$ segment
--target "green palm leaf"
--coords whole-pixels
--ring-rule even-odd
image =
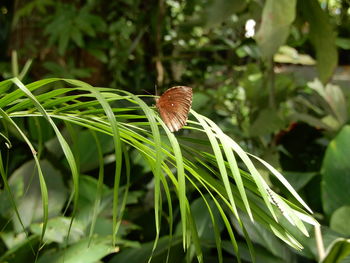
[[[206,204],[214,228],[215,240],[218,251],[219,262],[222,262],[221,241],[217,220],[213,213],[213,207],[217,210],[226,228],[239,262],[240,258],[232,219],[236,221],[246,240],[254,259],[254,251],[240,214],[245,212],[253,222],[258,222],[285,242],[298,250],[303,247],[285,224],[291,224],[303,234],[308,235],[304,222],[315,225],[319,224],[304,210],[311,211],[296,192],[278,171],[261,159],[255,157],[267,167],[299,202],[299,204],[291,203],[273,192],[255,167],[248,154],[233,140],[222,132],[220,128],[211,120],[191,110],[196,120],[189,121],[192,127],[185,127],[185,132],[201,134],[202,140],[177,135],[170,132],[152,107],[148,106],[142,98],[126,91],[93,87],[81,81],[62,79],[50,79],[42,80],[25,85],[17,78],[0,82],[2,94],[0,99],[1,117],[5,126],[14,126],[33,152],[39,151],[34,155],[39,173],[44,215],[43,219],[42,240],[45,236],[45,230],[48,220],[48,193],[44,182],[49,178],[40,172],[40,160],[42,147],[35,148],[26,135],[26,131],[15,123],[20,119],[44,117],[55,133],[69,167],[73,183],[73,202],[72,223],[78,207],[79,185],[80,174],[77,157],[62,131],[62,125],[67,128],[71,125],[90,130],[94,134],[106,134],[113,138],[115,168],[113,198],[113,227],[111,233],[114,246],[118,243],[118,231],[126,205],[132,167],[130,163],[129,150],[133,149],[141,155],[154,175],[154,206],[156,235],[153,247],[155,252],[161,232],[161,217],[164,212],[162,206],[164,195],[168,205],[168,218],[170,222],[170,241],[173,234],[173,198],[178,199],[183,241],[183,248],[187,251],[190,258],[195,254],[199,262],[203,262],[200,237],[191,210],[189,193],[198,192]],[[103,155],[100,143],[97,137],[93,134],[97,146],[99,159],[99,182],[89,235],[91,241],[102,193],[103,173]],[[119,198],[122,188],[120,184],[122,177],[126,176],[127,183],[123,189],[124,195],[120,203]],[[6,186],[7,184],[5,172],[2,168],[2,177]],[[123,164],[126,168],[126,173],[122,172]],[[209,200],[213,202],[214,206],[209,206]],[[15,201],[12,208],[17,211]],[[40,91],[45,87],[45,92]]]

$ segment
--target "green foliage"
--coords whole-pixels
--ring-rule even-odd
[[[320,79],[324,83],[328,82],[332,75],[334,70],[337,65],[338,60],[338,56],[336,46],[336,35],[330,23],[326,13],[322,10],[317,0],[309,0],[305,1],[298,1],[298,4],[300,4],[299,9],[305,20],[309,22],[310,26],[310,40],[314,46],[316,51],[317,67]]]
[[[349,170],[350,172],[349,164],[347,156],[350,148],[348,137],[349,139],[350,128],[349,126],[345,126],[328,146],[322,168],[322,192],[323,204],[324,210],[327,216],[331,216],[334,211],[342,206],[349,205],[348,191],[349,177]]]
[[[350,255],[350,251],[349,240],[342,239],[338,239],[329,247],[328,252],[326,256],[321,262],[324,263],[333,263],[341,262]]]
[[[16,246],[10,243],[17,231],[23,233],[22,239],[15,244],[27,241],[27,235],[40,236],[38,246],[44,242],[52,245],[69,246],[63,250],[46,250],[39,254],[39,262],[63,257],[73,261],[82,253],[75,250],[85,251],[82,246],[90,251],[82,254],[91,260],[95,260],[113,252],[111,245],[126,247],[133,241],[125,239],[136,226],[122,223],[133,218],[123,213],[129,210],[128,206],[138,201],[141,193],[130,190],[130,184],[137,184],[137,178],[132,178],[135,166],[130,164],[129,152],[136,151],[151,169],[154,176],[153,199],[155,232],[156,238],[150,256],[155,255],[158,241],[165,230],[172,240],[182,236],[185,256],[191,258],[196,257],[201,263],[209,250],[201,248],[208,242],[217,247],[219,261],[222,261],[221,232],[227,231],[238,259],[239,252],[233,226],[242,230],[252,256],[254,251],[241,214],[247,213],[248,217],[268,230],[294,248],[299,249],[303,246],[278,222],[285,216],[285,225],[293,224],[303,235],[308,235],[303,221],[318,225],[310,216],[295,205],[291,206],[270,189],[246,153],[211,120],[193,111],[192,125],[200,137],[205,134],[209,139],[207,143],[196,140],[190,142],[198,147],[189,147],[179,142],[183,137],[176,138],[148,105],[138,97],[128,92],[107,88],[96,88],[77,80],[49,79],[25,85],[17,79],[11,79],[15,89],[9,90],[8,81],[0,82],[0,88],[9,92],[1,98],[4,135],[10,141],[14,140],[13,134],[17,134],[17,139],[27,145],[34,160],[19,166],[7,180],[8,172],[3,163],[1,167],[3,181],[8,187],[1,193],[11,206],[1,207],[2,218],[12,219],[3,238],[10,249]],[[289,184],[278,172],[262,160],[258,159],[305,208],[310,210]],[[178,198],[181,221],[177,221],[176,232],[172,227],[175,222],[172,200],[174,196]],[[24,130],[22,123],[27,121],[34,122],[37,128],[33,137]],[[114,176],[105,179],[104,165],[113,164]],[[98,179],[81,175],[82,171],[88,172],[98,168]],[[189,204],[189,193],[198,193],[201,198]],[[239,169],[236,157],[244,164],[249,174]],[[214,232],[203,231],[210,219]],[[42,135],[49,127],[54,131],[44,139]],[[4,155],[11,162],[12,150],[8,149]],[[70,85],[64,88],[54,85],[60,81]],[[109,162],[104,162],[103,155],[113,154]],[[47,122],[42,129],[38,118],[44,118]],[[41,93],[40,89],[45,86],[53,91]],[[166,219],[170,226],[165,229],[161,222]],[[161,136],[158,121],[166,132]],[[14,209],[17,213],[14,217],[8,212]],[[206,150],[197,150],[205,145],[210,147]],[[86,148],[87,144],[91,145],[93,153]],[[68,192],[63,181],[68,182],[69,188]],[[72,96],[68,95],[72,91],[79,95]],[[103,184],[109,182],[113,189]],[[147,122],[136,121],[146,118]],[[89,101],[81,100],[88,97]],[[11,256],[6,254],[4,259]]]
[[[52,45],[57,43],[58,49],[59,54],[62,55],[66,53],[69,43],[74,43],[78,47],[83,48],[87,45],[84,41],[84,36],[91,37],[97,37],[98,32],[104,32],[106,25],[104,21],[101,17],[91,14],[91,7],[85,5],[82,9],[77,10],[74,5],[66,4],[62,4],[58,3],[55,7],[55,13],[52,20],[46,26],[44,30],[45,34],[49,35],[49,44]]]
[[[209,28],[214,27],[223,22],[224,22],[234,14],[239,12],[243,10],[247,5],[248,1],[247,0],[231,1],[219,0],[215,0],[217,1],[209,1],[209,2],[205,7],[203,11],[203,19],[202,23],[204,23],[206,28]]]
[[[269,59],[275,54],[280,46],[284,44],[289,34],[289,29],[291,25],[295,18],[295,12],[296,0],[280,0],[282,1],[267,0],[264,6],[262,17],[262,21],[258,32],[256,36],[257,43],[261,49],[262,56]]]
[[[46,77],[62,76],[60,77],[70,78],[75,77],[82,78],[86,78],[90,76],[93,70],[88,68],[77,68],[72,59],[67,60],[67,64],[61,65],[57,63],[49,61],[44,63],[43,62],[43,67],[50,73],[46,74]]]
[[[0,213],[1,230],[0,261],[17,262],[62,260],[76,262],[78,257],[84,257],[84,262],[108,261],[113,262],[125,261],[146,262],[152,254],[152,262],[204,261],[224,262],[233,260],[251,262],[287,262],[306,261],[337,262],[348,256],[348,208],[346,175],[349,170],[346,163],[350,106],[346,67],[336,71],[338,64],[348,64],[350,18],[348,1],[327,1],[307,0],[287,1],[163,0],[147,2],[138,0],[101,1],[77,1],[30,0],[0,3],[0,14],[0,77],[14,79],[0,83],[1,147],[0,163],[2,182]],[[153,98],[135,96],[146,90],[153,95],[155,83],[159,90],[176,85],[186,85],[194,88],[193,110],[187,127],[181,133],[171,134],[152,107]],[[310,206],[322,225],[321,236],[313,235],[314,231],[300,220],[317,225],[309,215],[299,208],[300,204],[306,209]],[[245,29],[248,21],[255,26],[255,35]],[[303,250],[296,252],[285,244]],[[246,151],[265,159],[253,158]],[[61,77],[66,79],[42,79]],[[89,85],[76,79],[84,79]]]
[[[347,226],[347,221],[350,215],[350,207],[348,206],[343,206],[334,211],[334,212],[332,215],[330,222],[330,228],[339,233],[341,233],[347,236],[349,236],[350,234],[349,228]]]

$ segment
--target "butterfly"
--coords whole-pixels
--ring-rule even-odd
[[[191,108],[192,100],[192,88],[184,86],[176,86],[167,90],[158,98],[156,98],[156,106],[159,112],[162,119],[171,132],[174,132],[179,130],[185,125],[188,118],[188,114]]]

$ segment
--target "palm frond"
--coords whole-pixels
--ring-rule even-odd
[[[48,196],[45,182],[49,178],[40,172],[40,161],[42,146],[36,149],[26,136],[26,132],[16,125],[17,119],[45,118],[55,133],[69,166],[73,183],[73,199],[74,207],[72,215],[73,221],[79,194],[79,167],[72,147],[62,133],[62,127],[72,125],[90,130],[93,134],[98,133],[107,134],[113,138],[115,168],[113,198],[113,229],[111,229],[113,244],[117,244],[118,230],[126,204],[131,170],[129,153],[128,149],[136,150],[148,164],[154,174],[154,206],[156,234],[153,250],[154,252],[160,235],[163,197],[163,190],[167,201],[170,225],[170,238],[173,227],[172,190],[176,192],[180,210],[183,246],[185,250],[193,248],[199,262],[203,262],[200,240],[190,207],[189,194],[192,191],[198,192],[204,201],[213,224],[218,252],[219,262],[222,262],[221,242],[217,221],[213,215],[213,208],[208,204],[210,199],[219,213],[228,233],[239,262],[240,258],[231,215],[233,215],[245,237],[253,255],[252,245],[240,215],[245,212],[252,222],[258,222],[285,242],[297,249],[302,249],[302,246],[294,235],[280,222],[283,217],[304,235],[309,235],[304,222],[314,225],[318,224],[307,211],[312,212],[297,193],[278,171],[264,161],[254,156],[258,160],[282,183],[300,204],[295,204],[282,198],[270,188],[254,165],[248,154],[231,138],[225,134],[213,121],[191,109],[191,113],[195,119],[190,121],[191,127],[184,127],[191,132],[207,138],[200,140],[192,139],[190,147],[187,143],[189,138],[171,133],[153,108],[149,106],[140,97],[125,91],[106,88],[93,87],[86,83],[77,80],[57,79],[42,80],[24,85],[18,78],[0,82],[0,90],[2,95],[0,99],[1,117],[5,124],[16,128],[33,153],[37,166],[40,181],[44,215],[43,220],[42,240],[45,235],[45,228],[47,224]],[[99,157],[99,180],[95,206],[93,210],[92,222],[96,221],[99,203],[102,194],[103,172],[103,154],[97,137],[94,135]],[[119,203],[120,183],[124,175],[127,181],[123,199]],[[7,185],[5,173],[2,169],[3,182]],[[89,236],[91,240],[94,227],[92,223]],[[41,94],[40,88],[46,88],[45,92]],[[121,172],[124,164],[126,173]],[[15,202],[12,207],[17,211]],[[21,215],[17,213],[19,221]]]

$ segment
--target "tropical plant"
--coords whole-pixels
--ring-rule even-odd
[[[0,261],[21,262],[37,257],[39,262],[51,262],[55,259],[114,262],[146,262],[152,254],[152,262],[179,262],[180,258],[187,262],[196,257],[215,262],[238,257],[243,261],[272,262],[338,262],[349,255],[348,206],[348,132],[349,115],[347,67],[337,66],[349,64],[349,0],[235,0],[197,0],[193,1],[161,0],[147,2],[138,0],[103,1],[4,0],[0,4],[0,75],[4,79],[12,79],[1,83],[2,137],[1,153],[5,188],[1,190],[0,217],[1,226]],[[194,87],[194,100],[189,126],[175,135],[168,133],[152,107],[153,99],[148,96],[140,97],[144,89],[153,91],[155,83],[159,90],[178,84]],[[278,173],[252,154],[260,157],[277,169],[310,207],[322,228],[317,227],[307,236],[288,222],[288,206],[299,211],[293,204],[299,204]],[[291,249],[282,239],[288,243],[297,240],[304,250]],[[277,227],[270,206],[277,216],[280,233],[270,226]],[[94,86],[104,86],[110,88],[99,88],[74,80],[80,78]],[[65,79],[43,79],[58,76]],[[29,142],[35,150],[27,150]]]
[[[223,262],[221,231],[227,233],[236,257],[240,261],[237,231],[242,233],[253,258],[254,251],[243,216],[247,216],[255,224],[260,225],[297,250],[303,247],[291,230],[296,229],[308,236],[308,231],[303,222],[319,225],[302,207],[312,212],[280,173],[264,161],[248,154],[209,119],[192,110],[191,114],[195,119],[190,121],[191,136],[177,136],[169,131],[157,114],[140,97],[125,91],[107,88],[97,88],[80,81],[65,79],[46,79],[24,85],[18,78],[0,82],[1,96],[0,102],[2,121],[2,135],[8,149],[2,150],[1,173],[5,188],[1,195],[12,205],[3,207],[1,214],[5,220],[15,220],[4,229],[2,236],[8,244],[20,232],[24,234],[22,241],[40,254],[39,262],[61,257],[73,259],[76,247],[92,249],[104,249],[100,256],[109,255],[111,245],[120,247],[127,246],[131,242],[124,240],[123,222],[129,218],[124,214],[129,203],[134,173],[130,155],[141,157],[154,176],[152,181],[155,228],[155,239],[152,251],[156,249],[159,238],[165,234],[169,237],[169,246],[178,239],[178,233],[182,236],[183,248],[189,258],[196,256],[199,262],[203,262],[201,232],[192,210],[196,209],[189,201],[189,196],[196,195],[201,199],[211,221],[219,262]],[[291,202],[280,196],[271,189],[252,163],[252,157],[266,167],[297,201]],[[16,158],[12,155],[14,138],[28,147],[34,160],[26,163],[10,177]],[[42,211],[28,218],[25,209],[33,186],[40,189]],[[83,182],[91,180],[83,176],[87,164],[94,160],[85,155],[89,148],[98,149],[94,154],[97,159],[98,178],[94,184]],[[70,195],[58,199],[64,202],[52,206],[50,198],[55,187],[50,180],[63,187],[62,180],[69,182]],[[112,155],[107,163],[114,162],[115,171],[108,180],[113,182],[113,190],[104,185],[106,178],[104,170],[108,154]],[[13,246],[0,260],[8,260],[24,247],[13,241]],[[96,226],[102,223],[107,220],[112,227],[102,235],[100,229],[96,232]],[[91,133],[86,145],[79,144],[79,137],[87,131]],[[175,218],[181,230],[174,235]],[[63,177],[57,176],[55,169],[60,169]],[[44,250],[49,245],[57,250]],[[168,222],[164,233],[164,219]],[[176,196],[180,205],[173,202]],[[63,217],[59,212],[65,207]],[[54,231],[60,231],[60,239]],[[60,246],[69,247],[61,251]],[[9,210],[16,211],[14,216]],[[158,122],[164,131],[160,131]],[[54,160],[59,163],[50,164]]]

